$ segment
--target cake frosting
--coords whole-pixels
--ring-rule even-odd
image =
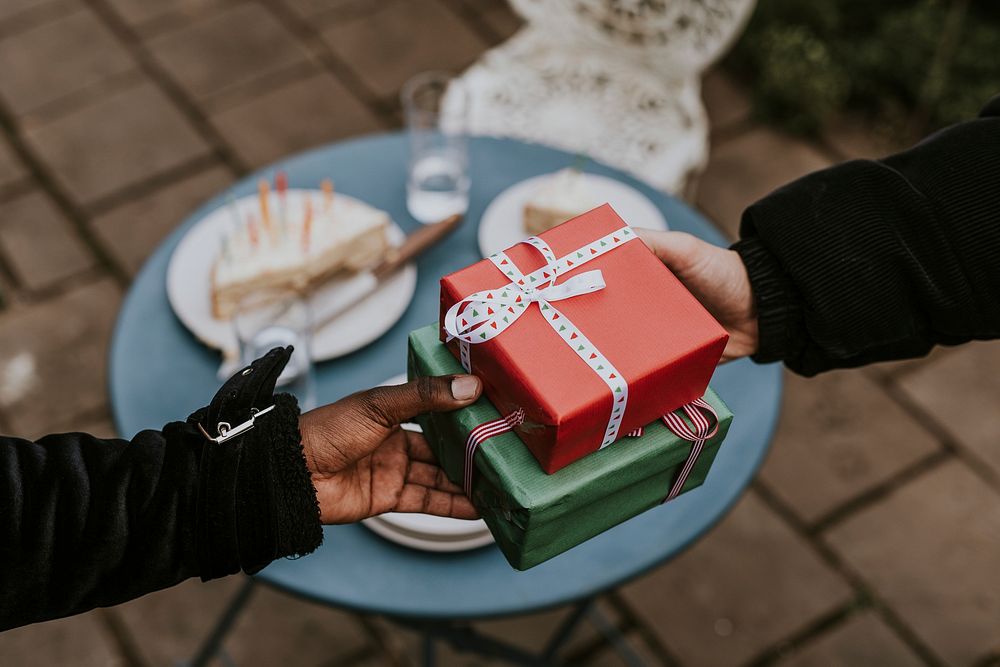
[[[548,176],[532,194],[524,209],[525,230],[531,234],[537,234],[547,230],[571,218],[586,212],[602,203],[596,201],[588,189],[586,181],[581,172],[573,168],[566,168]]]
[[[212,290],[213,312],[217,318],[228,319],[242,299],[256,291],[279,288],[307,289],[341,271],[354,271],[370,267],[385,255],[388,248],[387,231],[390,220],[387,213],[354,199],[308,190],[295,190],[279,193],[262,191],[260,199],[247,198],[231,204],[233,221],[224,239],[212,272]]]

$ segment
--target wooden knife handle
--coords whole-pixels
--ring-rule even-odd
[[[458,227],[464,217],[460,214],[455,214],[439,222],[425,225],[408,235],[401,246],[390,250],[383,262],[372,270],[373,274],[380,280],[391,274],[404,265],[409,262],[440,241]]]

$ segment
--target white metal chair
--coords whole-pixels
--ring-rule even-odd
[[[628,171],[665,191],[681,195],[706,164],[708,151],[708,121],[699,95],[703,71],[723,54],[743,28],[753,8],[754,0],[509,0],[527,23],[510,39],[486,53],[460,77],[468,96],[470,133],[515,137],[581,153]]]

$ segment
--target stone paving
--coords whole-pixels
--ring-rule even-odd
[[[429,68],[461,69],[518,28],[518,18],[499,0],[0,0],[0,428],[31,438],[53,430],[80,429],[111,436],[105,381],[107,345],[120,300],[143,260],[188,210],[249,170],[307,146],[399,126],[398,89],[407,76]],[[1000,421],[995,416],[1000,397],[998,343],[981,343],[935,352],[926,359],[839,372],[808,380],[788,375],[783,413],[772,452],[753,487],[715,531],[673,562],[601,599],[601,608],[648,663],[664,665],[1000,665]],[[191,654],[209,623],[241,581],[235,578],[204,585],[195,581],[113,608],[0,634],[0,665],[171,665]],[[707,77],[703,93],[713,122],[712,157],[694,202],[732,238],[743,207],[790,179],[834,162],[884,151],[856,121],[839,124],[820,142],[804,142],[753,122],[747,93],[718,71]],[[415,665],[417,640],[377,618],[361,617],[261,590],[225,645],[240,665]],[[481,629],[538,649],[566,612],[556,611],[481,624]],[[584,625],[561,657],[573,665],[623,665],[593,627]],[[444,649],[444,665],[486,664]]]

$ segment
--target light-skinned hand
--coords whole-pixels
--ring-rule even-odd
[[[386,512],[423,512],[441,516],[468,519],[476,518],[477,514],[461,488],[451,483],[437,464],[427,443],[421,434],[401,429],[399,425],[424,412],[453,410],[473,403],[481,394],[481,382],[473,375],[458,375],[442,377],[425,377],[403,385],[379,387],[351,395],[335,403],[307,412],[300,417],[300,430],[307,463],[320,506],[322,522],[326,524],[348,523]]]
[[[755,302],[747,271],[739,255],[734,251],[712,245],[684,232],[637,229],[638,234],[646,244],[729,333],[730,338],[723,355],[723,362],[754,354],[758,347],[758,328]]]

